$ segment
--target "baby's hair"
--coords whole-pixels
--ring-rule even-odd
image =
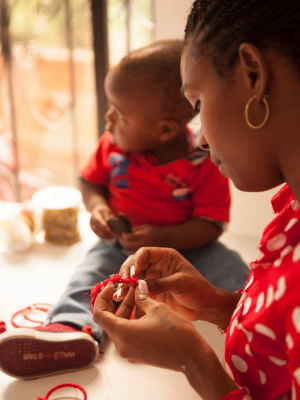
[[[137,83],[142,85],[145,94],[158,96],[162,111],[164,111],[165,116],[170,118],[175,117],[180,120],[184,121],[188,121],[192,119],[194,115],[193,109],[181,95],[181,88],[182,84],[180,72],[180,63],[183,44],[183,40],[166,40],[155,42],[147,46],[131,52],[122,59],[118,66],[120,73],[126,77],[133,77]]]
[[[300,69],[300,0],[196,0],[193,4],[187,23],[185,31],[185,44],[189,44],[192,52],[196,54],[202,54],[207,51],[211,58],[218,73],[222,76],[231,69],[237,59],[239,46],[242,42],[248,42],[262,49],[271,47],[280,52],[292,62],[299,73]]]

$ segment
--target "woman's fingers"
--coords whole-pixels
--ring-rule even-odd
[[[159,264],[159,268],[163,267],[167,264],[172,261],[172,254],[177,252],[171,249],[167,249],[156,247],[142,247],[133,255],[128,258],[124,263],[121,268],[121,274],[126,278],[130,278],[130,270],[133,265],[135,268],[135,272],[137,276],[143,271],[144,271],[152,265]]]
[[[118,302],[123,300],[127,295],[130,288],[130,285],[123,284],[119,284],[118,287],[117,291],[114,293],[113,297],[114,301]]]
[[[183,291],[182,284],[184,280],[184,274],[179,272],[174,274],[167,277],[155,279],[146,279],[147,284],[148,288],[153,296],[156,296],[160,294],[170,293],[175,294],[179,294]],[[127,296],[128,288],[120,287],[114,295],[114,300],[119,301],[123,300]]]
[[[184,267],[183,257],[175,250],[166,248],[144,247],[137,251],[134,255],[130,256],[123,264],[120,270],[120,274],[125,278],[130,278],[133,274],[137,276],[141,279],[157,279],[162,277],[171,275],[180,270]]]
[[[143,280],[139,280],[138,287],[136,288],[135,295],[136,311],[135,315],[137,319],[144,315],[150,312],[152,308],[156,306],[158,303],[150,297],[149,290],[147,286],[147,282]]]
[[[111,307],[113,304],[112,300],[114,291],[113,284],[110,282],[98,295],[95,302],[93,318],[95,322],[103,328],[107,332],[110,337],[114,332],[119,330],[124,324],[127,320],[122,318],[118,318],[114,313]]]
[[[135,289],[134,287],[130,287],[127,295],[121,304],[116,314],[118,317],[123,318],[130,319],[131,316],[135,305]]]
[[[146,280],[148,287],[150,290],[153,296],[156,296],[160,294],[169,293],[176,294],[181,293],[183,289],[182,285],[184,278],[184,274],[179,272],[177,272],[172,275],[163,278],[153,279],[148,279]]]

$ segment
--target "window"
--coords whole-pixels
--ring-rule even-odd
[[[0,65],[0,89],[1,93],[0,110],[0,140],[10,142],[3,153],[0,148],[0,187],[8,181],[7,172],[15,169],[15,154],[7,160],[7,151],[11,151],[10,133],[16,134],[20,174],[23,190],[23,197],[29,197],[35,187],[49,181],[64,185],[74,184],[77,173],[95,147],[98,135],[93,39],[93,31],[90,0],[1,0],[2,51]],[[107,0],[107,19],[109,50],[109,64],[114,65],[128,51],[150,43],[154,39],[153,0]],[[9,24],[9,36],[5,34],[5,24]],[[12,58],[8,57],[10,46]],[[0,200],[4,196],[0,189]],[[11,88],[9,84],[11,76]]]

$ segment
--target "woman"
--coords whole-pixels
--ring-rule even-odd
[[[199,136],[199,146],[210,151],[212,159],[223,174],[231,179],[237,188],[244,191],[264,191],[283,183],[287,183],[271,201],[277,215],[264,231],[257,260],[250,264],[251,271],[242,295],[221,290],[208,283],[192,266],[173,250],[157,248],[142,248],[122,266],[121,273],[128,278],[131,267],[141,280],[137,290],[130,289],[117,315],[112,312],[113,286],[109,285],[97,298],[94,319],[107,331],[121,355],[133,362],[141,362],[183,372],[193,387],[205,400],[300,399],[300,359],[299,355],[300,311],[300,296],[298,286],[300,278],[300,117],[299,109],[300,91],[300,2],[291,0],[196,0],[187,21],[182,62],[183,94],[200,114],[202,126]],[[205,320],[228,329],[225,356],[228,374],[224,372],[213,351],[196,331],[190,320]],[[135,301],[144,316],[137,320],[128,320]],[[126,289],[122,289],[119,298],[124,298]],[[154,300],[149,297],[148,287],[154,295]]]

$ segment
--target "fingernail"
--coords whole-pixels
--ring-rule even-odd
[[[120,298],[122,289],[120,288],[119,288],[116,293],[117,297],[118,300]]]
[[[149,291],[146,281],[142,280],[139,280],[138,283],[138,287],[140,291],[140,293],[145,294],[149,294]]]
[[[119,283],[121,284],[118,284],[118,288],[116,289],[124,289],[128,286],[127,285],[123,283]]]
[[[135,267],[133,264],[130,268],[130,275],[131,277],[135,275]]]

